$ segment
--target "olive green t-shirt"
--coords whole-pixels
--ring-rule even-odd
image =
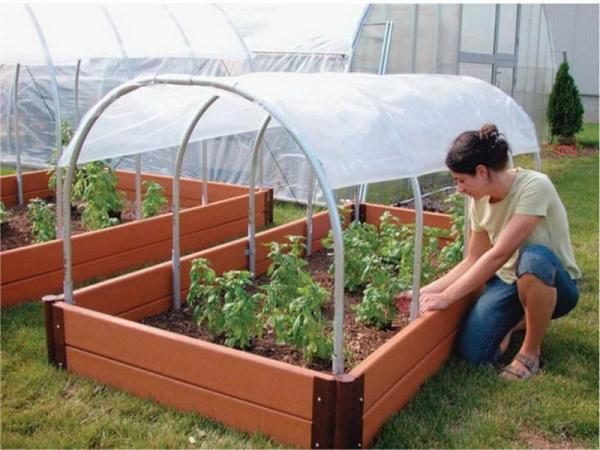
[[[503,199],[495,203],[489,203],[489,195],[477,200],[472,200],[470,208],[471,228],[475,231],[487,231],[491,244],[495,245],[501,233],[514,214],[532,215],[544,217],[521,246],[535,244],[541,244],[553,251],[573,279],[581,278],[581,273],[576,264],[570,238],[568,221],[566,211],[551,180],[544,174],[534,171],[515,167],[516,176],[508,193]],[[516,265],[520,248],[511,257],[496,273],[505,283],[513,284],[516,280]]]

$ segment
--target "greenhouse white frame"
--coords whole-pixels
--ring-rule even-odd
[[[218,99],[242,118],[247,117],[247,110],[238,106],[240,102],[253,104],[256,136],[252,154],[249,215],[249,268],[254,269],[255,245],[255,225],[253,220],[255,176],[258,169],[258,154],[265,131],[272,118],[289,133],[308,161],[318,181],[327,205],[334,238],[334,329],[333,374],[343,373],[344,250],[341,224],[333,189],[409,177],[418,189],[418,176],[443,168],[447,146],[458,133],[467,129],[477,129],[483,122],[495,122],[511,144],[513,154],[540,153],[534,124],[522,108],[510,97],[495,87],[474,78],[457,76],[333,74],[291,74],[257,73],[228,78],[213,78],[170,75],[141,78],[124,84],[110,92],[86,114],[58,165],[68,168],[62,200],[65,225],[63,235],[65,271],[64,292],[66,302],[73,303],[72,258],[69,207],[74,170],[81,156],[83,161],[109,158],[115,154],[114,146],[103,148],[100,141],[92,139],[83,147],[94,126],[103,120],[116,120],[103,114],[113,105],[128,106],[137,104],[132,93],[155,89],[166,97],[182,87],[199,93],[192,120],[183,124],[173,178],[174,193],[178,192],[181,163],[194,128]],[[417,225],[411,312],[413,319],[418,311],[422,236],[422,207],[417,200]],[[179,287],[178,195],[173,196],[173,263],[174,307],[180,307]],[[212,137],[219,120],[207,118],[209,126],[202,129],[200,137]],[[309,86],[319,87],[318,93],[300,98],[293,93]],[[131,123],[126,130],[132,136],[145,130],[139,123]],[[239,133],[239,126],[229,116],[227,120],[228,134]],[[383,92],[382,85],[393,86],[392,94]],[[340,142],[346,143],[349,151],[339,152]],[[170,121],[177,121],[181,113],[171,116]],[[307,220],[312,218],[310,205]],[[355,126],[348,126],[350,118]]]

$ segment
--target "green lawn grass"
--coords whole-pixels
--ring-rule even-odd
[[[15,173],[15,171],[13,168],[1,167],[0,168],[0,175],[7,175]]]
[[[576,135],[577,142],[583,146],[599,147],[599,123],[585,123],[583,126],[583,130]]]
[[[580,304],[570,315],[553,323],[543,347],[545,366],[540,375],[525,383],[508,383],[500,381],[493,367],[473,367],[453,358],[425,385],[405,409],[388,421],[378,436],[374,446],[379,448],[556,447],[598,448],[598,197],[598,155],[571,159],[544,159],[544,171],[551,176],[568,210],[576,258],[584,274]],[[1,311],[1,402],[0,417],[2,428],[0,447],[5,448],[175,448],[272,448],[278,445],[261,436],[250,436],[234,431],[193,414],[179,412],[53,368],[46,363],[45,339],[41,306],[34,303]],[[304,215],[303,209],[286,206],[276,215],[276,220],[284,222]]]

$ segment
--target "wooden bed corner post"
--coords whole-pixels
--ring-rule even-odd
[[[364,374],[357,378],[348,374],[343,374],[336,377],[335,427],[334,440],[334,448],[362,448],[364,396]]]
[[[333,379],[325,379],[314,377],[313,394],[312,426],[311,435],[311,448],[318,449],[325,449],[334,448],[335,418],[336,394],[336,381]]]
[[[42,298],[44,309],[44,317],[45,323],[48,358],[48,362],[60,369],[67,369],[64,332],[64,325],[63,312],[62,308],[55,307],[55,303],[65,300],[63,295],[47,295]]]
[[[274,192],[273,188],[269,188],[266,193],[265,200],[265,220],[267,226],[273,224],[274,216]]]

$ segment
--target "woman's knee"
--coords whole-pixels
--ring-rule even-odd
[[[555,256],[550,249],[542,245],[535,244],[523,247],[520,251],[517,267],[518,284],[530,283],[538,280],[549,286],[553,286],[555,282],[556,272]],[[525,275],[530,275],[533,277],[525,277]]]

